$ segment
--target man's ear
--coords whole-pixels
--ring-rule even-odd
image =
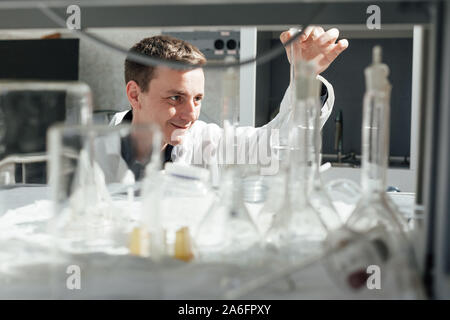
[[[133,109],[140,109],[141,107],[140,103],[139,102],[139,96],[141,92],[141,90],[139,86],[135,81],[132,80],[127,83],[126,88],[126,92],[128,100],[130,104]]]

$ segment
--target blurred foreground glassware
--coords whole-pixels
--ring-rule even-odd
[[[342,221],[346,222],[350,215],[354,210],[361,197],[361,188],[357,183],[350,179],[340,178],[331,181],[325,184],[325,189],[330,197]]]
[[[382,248],[382,263],[385,275],[384,279],[391,279],[395,284],[400,296],[412,297],[420,292],[420,287],[411,244],[408,239],[406,233],[408,226],[406,222],[386,193],[386,176],[389,147],[390,105],[391,86],[388,80],[389,67],[381,62],[381,47],[375,46],[373,50],[373,62],[365,71],[367,89],[364,98],[364,103],[362,133],[362,177],[361,181],[363,194],[354,211],[347,221],[348,228],[363,233],[375,229],[380,230],[377,239],[378,246]]]
[[[50,81],[0,80],[0,185],[12,185],[20,182],[15,180],[20,178],[22,183],[47,184],[45,162],[47,161],[46,148],[46,134],[49,127],[58,122],[63,122],[67,124],[86,124],[90,122],[92,117],[92,95],[89,86],[81,82],[75,81]]]
[[[193,245],[193,236],[199,223],[202,219],[211,205],[215,196],[210,187],[209,171],[203,168],[174,163],[166,163],[164,173],[155,172],[146,178],[145,194],[143,198],[143,227],[148,233],[149,243],[147,256],[159,258],[170,257],[185,261],[190,261],[195,258]]]
[[[403,237],[404,231],[407,230],[407,224],[397,212],[393,212],[392,206],[388,205],[386,190],[386,180],[387,164],[389,148],[389,132],[390,98],[391,86],[387,78],[389,73],[389,68],[381,62],[381,47],[374,47],[373,54],[373,63],[365,70],[367,89],[364,98],[364,104],[362,140],[362,175],[361,182],[363,194],[355,210],[346,224],[356,230],[365,230],[379,224],[385,226],[388,230],[392,230],[397,236]]]
[[[279,272],[277,271],[243,284],[239,288],[229,290],[226,296],[235,299],[241,297],[250,292],[266,286],[271,282],[277,279],[286,278],[293,273],[298,272],[315,262],[321,261],[325,266],[331,277],[341,288],[355,292],[363,292],[375,295],[393,298],[419,298],[423,297],[421,284],[412,260],[410,247],[405,240],[402,225],[391,218],[386,218],[393,214],[388,212],[393,208],[387,201],[370,201],[384,196],[385,185],[377,189],[377,194],[374,195],[374,189],[365,189],[372,191],[366,198],[362,197],[359,203],[361,207],[366,208],[370,211],[357,215],[354,221],[350,218],[348,224],[329,230],[324,224],[323,229],[327,231],[326,236],[321,243],[324,249],[309,259],[301,259],[289,265]],[[301,186],[307,186],[306,182],[300,183],[298,177],[303,177],[304,181],[311,175],[306,175],[305,156],[296,152],[299,148],[294,147],[291,151],[298,161],[295,166],[291,166],[291,172],[302,173],[293,175],[295,181],[300,188],[291,188],[285,186],[286,194],[293,190],[292,197],[299,197],[296,203],[308,201],[307,197],[300,197],[307,192],[299,193]],[[369,277],[376,268],[381,271],[381,291],[369,290]],[[293,136],[302,138],[293,141],[301,141],[304,148],[308,140],[307,135],[307,125],[297,126],[292,130]],[[286,213],[292,211],[289,201],[284,201],[286,209],[280,211],[284,213],[285,221],[292,219]],[[347,196],[347,201],[354,202],[355,186],[344,192]],[[280,234],[287,238],[286,233],[289,225],[285,222]],[[282,217],[278,213],[275,218]],[[355,227],[352,222],[357,222]],[[384,116],[390,112],[383,113]],[[298,245],[300,249],[304,246]],[[377,286],[376,282],[371,284]],[[296,168],[295,172],[292,168]],[[337,190],[341,189],[342,185]]]
[[[342,226],[342,220],[336,210],[322,182],[320,172],[321,158],[320,154],[322,141],[320,121],[321,109],[322,108],[319,97],[320,88],[322,84],[315,76],[313,65],[309,71],[306,67],[302,70],[306,73],[305,78],[309,76],[311,83],[312,91],[309,95],[306,101],[306,111],[308,130],[308,138],[307,155],[309,156],[307,164],[311,169],[308,184],[308,197],[311,204],[319,214],[322,222],[326,225],[328,230],[334,230]]]
[[[221,165],[221,173],[219,198],[212,206],[200,224],[195,236],[195,245],[199,256],[202,261],[213,261],[217,262],[226,261],[241,264],[254,260],[253,254],[257,253],[260,246],[260,238],[257,227],[253,221],[243,200],[244,192],[242,177],[243,171],[237,164],[237,154],[238,150],[236,128],[238,123],[239,107],[237,99],[239,90],[236,71],[231,67],[224,73],[224,97],[222,119],[223,117],[223,128],[222,147],[219,151],[219,157]]]
[[[295,78],[295,65],[294,44],[290,43],[290,50],[289,58],[290,66],[290,71],[289,96],[288,94],[290,112],[284,112],[282,122],[288,124],[279,130],[279,134],[271,134],[271,154],[273,161],[277,161],[279,169],[277,173],[265,179],[268,184],[268,191],[266,200],[263,207],[257,217],[257,224],[262,234],[265,234],[270,226],[277,211],[281,210],[286,199],[285,194],[285,182],[288,177],[290,162],[290,151],[289,138],[293,125],[292,113],[295,108],[296,98],[295,94],[296,92],[295,87],[296,83]],[[292,27],[289,31],[292,35],[299,30]]]
[[[288,143],[278,142],[274,141],[277,145],[273,146],[272,157],[273,161],[277,161],[279,170],[277,174],[265,178],[265,182],[270,184],[266,200],[262,208],[258,214],[256,220],[257,225],[262,235],[266,233],[268,229],[271,225],[274,217],[277,212],[282,209],[284,203],[287,201],[285,184],[289,173],[289,148]]]
[[[155,156],[160,157],[161,139],[159,129],[153,125],[141,125],[137,126],[123,125],[113,127],[104,125],[71,126],[57,125],[50,129],[48,137],[50,173],[49,178],[54,209],[54,217],[50,226],[53,234],[57,237],[56,244],[59,250],[70,253],[106,252],[112,254],[128,254],[128,236],[134,222],[140,217],[133,208],[137,205],[134,200],[135,192],[139,192],[140,182],[144,175],[144,168]]]
[[[270,247],[288,251],[289,256],[302,259],[311,254],[320,252],[328,231],[318,212],[312,205],[309,197],[314,169],[311,164],[311,155],[310,150],[315,141],[314,131],[310,128],[315,124],[311,119],[311,109],[316,107],[315,100],[319,95],[319,84],[315,74],[315,66],[313,62],[307,62],[299,57],[294,59],[295,69],[295,94],[296,100],[289,137],[289,165],[282,166],[285,174],[283,191],[284,195],[283,206],[279,208],[274,216],[272,223],[265,236],[265,240]]]
[[[48,193],[46,176],[48,172],[46,146],[47,129],[56,122],[68,124],[90,123],[92,113],[92,94],[89,86],[84,83],[75,81],[0,80],[0,87],[0,249],[0,288],[0,295],[2,299],[10,297],[16,299],[41,298],[49,295],[49,277],[47,271],[48,264],[60,261],[52,252],[54,240],[47,232],[47,222],[51,217],[51,206],[47,199]],[[19,291],[11,289],[21,281],[27,283],[27,290]]]
[[[245,265],[249,262],[256,262],[258,259],[256,255],[260,248],[260,236],[257,228],[253,221],[243,200],[243,190],[242,181],[237,170],[228,170],[223,173],[219,195],[219,199],[214,202],[198,228],[195,237],[195,246],[201,261],[214,262],[228,262]]]

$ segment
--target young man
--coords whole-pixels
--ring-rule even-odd
[[[198,120],[204,95],[204,86],[205,80],[202,68],[183,70],[177,70],[162,66],[145,66],[126,59],[125,64],[126,93],[132,110],[116,113],[110,124],[116,125],[127,121],[136,124],[157,123],[162,130],[164,142],[163,148],[166,161],[182,162],[187,164],[208,165],[217,161],[219,151],[224,144],[223,131],[219,126]],[[294,50],[306,60],[315,60],[318,74],[324,71],[340,53],[348,47],[347,39],[336,42],[340,32],[334,28],[325,32],[321,27],[308,27],[303,35],[294,44]],[[153,57],[173,61],[178,61],[193,65],[206,64],[205,56],[194,46],[184,41],[167,36],[157,36],[149,38],[145,38],[129,50]],[[236,130],[237,141],[245,141],[237,146],[238,159],[244,154],[252,156],[263,144],[267,144],[273,129],[283,130],[287,128],[291,112],[289,87],[280,106],[280,111],[276,118],[261,128],[241,127]],[[325,123],[331,113],[334,102],[334,94],[332,86],[322,76],[317,77],[323,82],[321,96],[322,100],[321,127]],[[291,33],[287,31],[281,34],[280,38],[283,43],[290,39]],[[290,61],[290,49],[288,45],[287,54]]]

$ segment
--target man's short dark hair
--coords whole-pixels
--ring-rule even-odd
[[[206,59],[202,52],[195,46],[185,41],[170,36],[162,35],[146,38],[135,44],[129,51],[135,52],[156,58],[172,61],[177,61],[187,63],[193,65],[202,65],[206,63]],[[134,80],[143,92],[148,91],[149,83],[153,76],[156,67],[143,65],[130,60],[127,58],[125,61],[125,83]]]

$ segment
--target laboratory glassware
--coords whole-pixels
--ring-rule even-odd
[[[354,181],[349,179],[343,178],[340,178],[327,182],[324,187],[341,219],[344,223],[349,217],[354,210],[361,196],[361,189],[359,185]]]
[[[48,141],[50,161],[49,181],[54,209],[54,215],[49,226],[56,239],[55,243],[58,250],[63,253],[80,253],[103,252],[111,254],[129,254],[128,239],[132,227],[139,218],[139,203],[133,200],[135,195],[140,189],[140,183],[145,173],[144,169],[155,153],[159,155],[161,146],[159,128],[153,125],[122,125],[118,126],[96,125],[82,125],[78,126],[56,125],[49,130]]]
[[[299,70],[306,73],[305,77],[310,79],[313,92],[308,96],[305,104],[306,108],[308,138],[307,154],[309,157],[307,161],[307,166],[311,169],[309,174],[308,183],[308,197],[311,204],[317,211],[321,218],[322,222],[326,224],[328,230],[338,229],[343,223],[333,204],[322,182],[320,172],[321,158],[320,154],[322,142],[320,123],[321,106],[319,96],[321,82],[315,78],[314,64],[309,64]]]
[[[381,47],[375,46],[373,50],[373,63],[365,69],[366,85],[366,92],[364,97],[362,135],[362,173],[361,184],[363,193],[355,209],[347,221],[347,227],[361,233],[376,229],[378,230],[377,235],[374,239],[382,249],[381,252],[385,275],[384,279],[391,278],[397,285],[398,293],[402,295],[408,293],[415,294],[420,291],[411,244],[408,239],[406,232],[408,227],[406,222],[386,193],[386,177],[388,161],[389,143],[389,132],[390,100],[391,86],[388,79],[389,67],[381,62]]]
[[[39,81],[1,80],[0,85],[0,185],[19,183],[16,180],[15,167],[21,164],[21,183],[37,183],[42,184],[46,183],[45,164],[47,159],[46,150],[46,132],[51,125],[57,122],[63,122],[67,124],[85,124],[90,122],[92,117],[92,95],[89,86],[81,82],[75,81]]]
[[[309,150],[314,138],[310,125],[311,100],[319,94],[318,85],[314,71],[314,64],[298,57],[294,58],[295,69],[295,93],[296,103],[293,112],[293,118],[289,138],[289,168],[285,167],[286,177],[284,185],[284,198],[283,205],[274,216],[272,223],[265,236],[265,240],[269,247],[274,247],[280,250],[289,250],[289,255],[303,258],[309,254],[316,253],[322,249],[322,244],[327,235],[327,227],[310,201],[308,194],[310,187],[312,168],[309,162],[311,157]]]
[[[27,268],[56,261],[52,253],[53,242],[51,237],[46,231],[47,222],[51,215],[51,207],[46,200],[48,191],[46,181],[48,155],[46,151],[46,137],[47,129],[56,122],[62,122],[69,124],[90,123],[92,111],[92,94],[89,86],[84,83],[75,81],[0,80],[0,216],[9,211],[0,222],[0,228],[8,232],[1,232],[0,270],[17,273],[26,272]],[[7,196],[16,189],[23,194],[18,198]],[[16,172],[23,177],[17,180]],[[22,223],[11,224],[22,219]]]
[[[190,261],[195,258],[193,238],[197,227],[211,205],[215,196],[210,186],[210,175],[208,169],[175,163],[166,163],[164,173],[148,174],[147,188],[143,201],[143,221],[150,238],[150,244],[155,236],[159,237],[153,245],[153,249],[158,251],[149,251],[149,256],[170,257],[185,261]],[[152,249],[152,243],[148,248]]]
[[[260,246],[260,236],[256,226],[253,221],[243,200],[242,193],[242,181],[238,175],[238,171],[234,170],[226,170],[223,174],[221,185],[219,192],[219,198],[212,205],[204,219],[198,227],[195,237],[195,246],[201,261],[214,262],[226,262],[244,265],[248,263],[257,262]]]
[[[260,244],[260,236],[257,228],[248,211],[243,200],[243,169],[238,164],[237,130],[239,106],[237,100],[238,85],[236,71],[230,67],[224,74],[224,97],[222,118],[224,127],[221,147],[219,151],[219,157],[221,164],[219,197],[212,205],[207,214],[199,225],[195,237],[195,245],[201,260],[206,261],[227,261],[240,264],[253,260],[253,254],[257,254]]]
[[[271,153],[272,161],[277,161],[279,169],[277,173],[272,176],[266,178],[265,181],[268,185],[268,191],[266,200],[257,217],[257,224],[262,234],[265,234],[272,223],[273,218],[276,212],[282,208],[283,204],[286,200],[284,195],[285,191],[285,181],[288,177],[289,165],[289,137],[292,127],[292,111],[295,107],[295,103],[296,99],[295,94],[295,59],[294,43],[291,43],[289,48],[290,76],[290,81],[288,89],[289,111],[284,113],[282,122],[288,124],[281,128],[278,135],[271,134]],[[295,28],[291,28],[289,31],[292,35],[299,30]]]
[[[378,224],[382,224],[389,230],[395,230],[396,234],[401,235],[407,228],[406,223],[398,213],[393,211],[393,207],[388,204],[386,189],[386,183],[387,163],[389,148],[389,132],[390,98],[391,86],[387,78],[389,73],[389,68],[381,62],[381,47],[374,47],[372,65],[366,68],[365,72],[367,88],[364,98],[362,141],[362,175],[361,182],[363,194],[355,210],[350,217],[348,221],[348,225],[357,230],[364,230]]]
[[[273,150],[272,154],[271,154],[273,161],[278,161],[278,172],[274,176],[266,177],[265,182],[271,184],[266,200],[256,219],[256,222],[261,234],[265,234],[270,226],[277,211],[281,209],[288,198],[286,194],[287,191],[285,183],[288,178],[289,168],[289,147],[287,146],[277,145]]]

